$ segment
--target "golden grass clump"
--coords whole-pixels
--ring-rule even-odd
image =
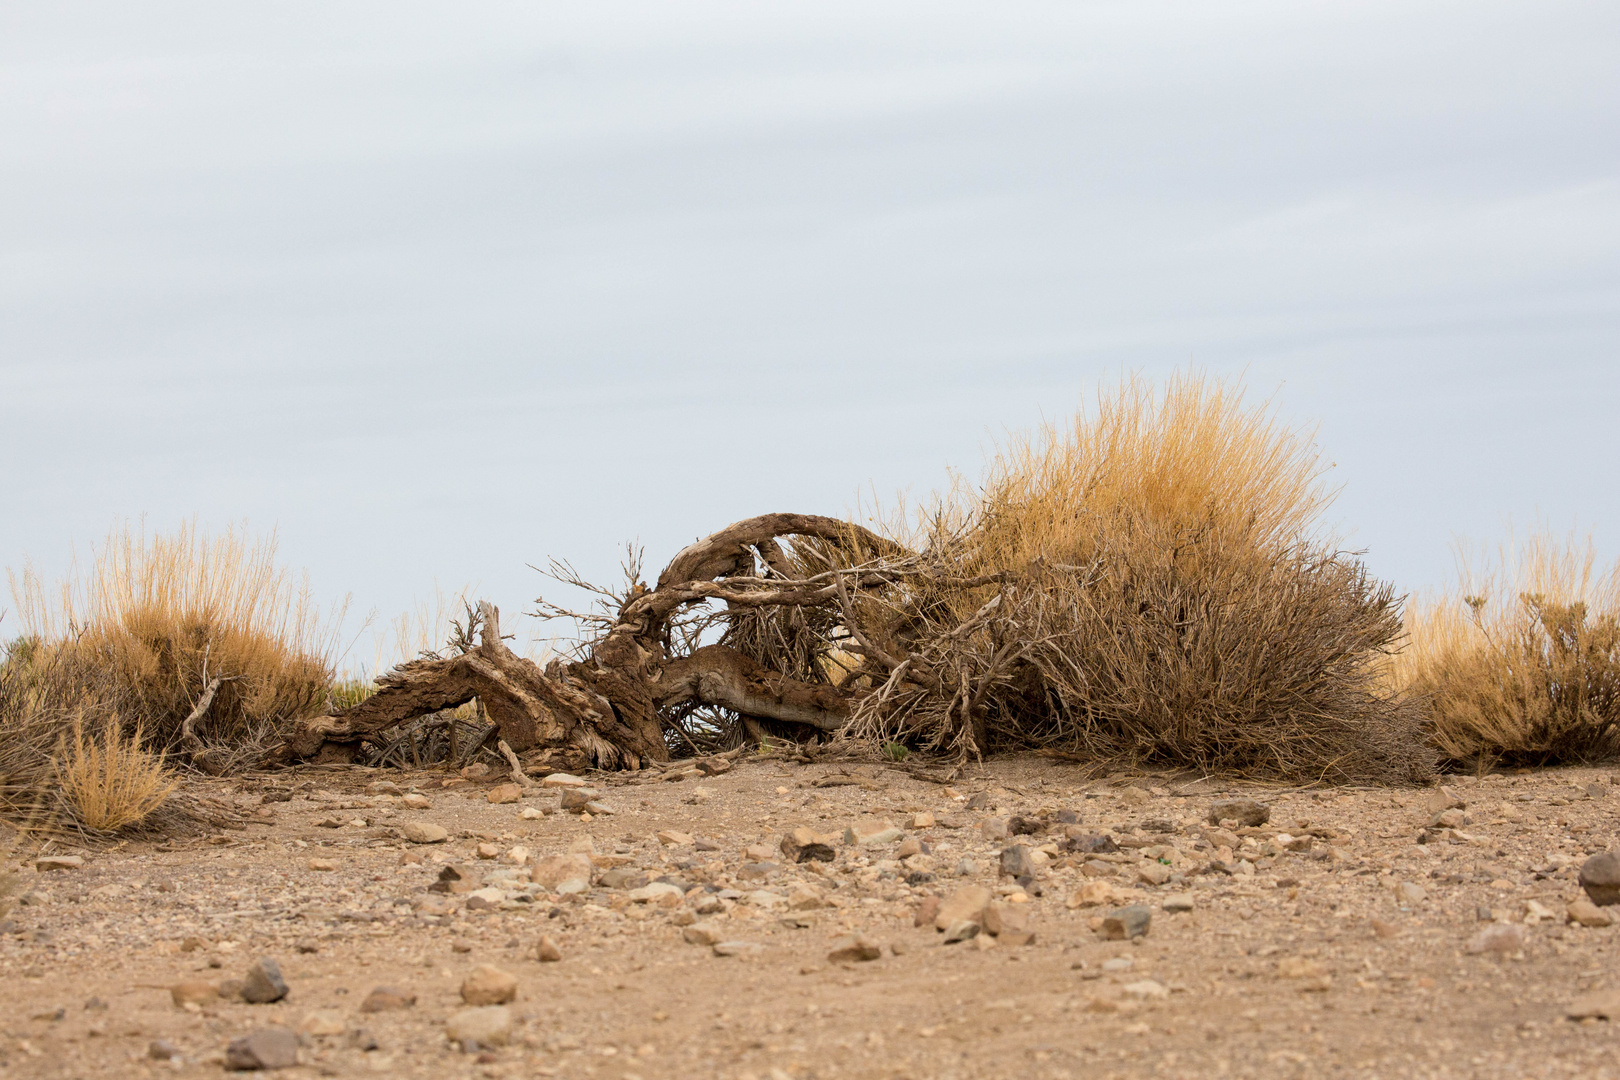
[[[1578,763],[1610,758],[1620,751],[1620,562],[1602,569],[1591,538],[1572,535],[1561,539],[1543,530],[1516,544],[1511,538],[1490,559],[1465,550],[1459,551],[1460,581],[1452,591],[1412,604],[1407,616],[1408,645],[1391,662],[1391,680],[1426,707],[1434,746],[1454,765],[1489,765],[1495,762],[1533,766]]]
[[[99,737],[86,737],[82,721],[74,724],[71,742],[64,739],[55,756],[55,773],[61,796],[76,820],[90,830],[111,832],[142,822],[159,809],[178,784],[159,755],[143,749],[143,731],[138,725],[126,736],[116,717],[107,719]]]
[[[49,593],[32,567],[10,578],[27,648],[13,648],[6,663],[32,669],[14,673],[60,716],[80,710],[96,718],[118,713],[140,727],[159,751],[175,751],[182,742],[182,725],[212,678],[224,680],[197,735],[216,752],[216,765],[252,752],[278,722],[323,709],[332,679],[337,618],[324,622],[310,600],[307,579],[299,582],[277,564],[275,535],[252,542],[235,528],[212,538],[185,524],[172,534],[152,536],[126,528],[114,531],[94,554],[93,565]],[[42,685],[51,678],[67,685]]]
[[[892,678],[862,704],[856,729],[870,738],[975,752],[1041,746],[1097,757],[1307,780],[1422,781],[1431,770],[1413,707],[1379,684],[1376,662],[1394,648],[1401,632],[1398,598],[1320,531],[1319,517],[1333,495],[1321,482],[1326,471],[1310,439],[1279,424],[1270,407],[1249,405],[1233,388],[1199,377],[1180,377],[1160,391],[1132,378],[1069,424],[1009,442],[994,459],[980,488],[938,506],[901,538],[938,567],[898,589],[857,598],[855,622],[875,625],[886,607],[893,654],[911,654],[939,677],[940,687],[906,687]]]

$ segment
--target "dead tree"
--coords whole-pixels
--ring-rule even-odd
[[[378,692],[351,709],[298,722],[272,757],[286,762],[355,746],[411,719],[478,699],[498,728],[493,734],[516,751],[556,750],[562,758],[605,768],[639,766],[641,762],[669,760],[669,716],[697,704],[721,710],[742,720],[801,726],[811,732],[834,732],[845,726],[862,691],[836,684],[816,672],[783,673],[726,641],[687,648],[671,628],[685,610],[717,600],[732,614],[752,609],[812,609],[836,613],[852,591],[892,584],[913,557],[902,548],[850,523],[814,515],[772,514],[741,521],[685,548],[669,563],[652,589],[635,582],[600,635],[586,646],[582,659],[540,666],[511,652],[502,642],[497,608],[481,602],[461,645],[452,655],[411,660],[378,679]],[[804,577],[779,543],[790,536],[807,540],[836,564],[831,571]]]

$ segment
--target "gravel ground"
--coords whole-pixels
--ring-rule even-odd
[[[947,788],[883,767],[749,761],[711,777],[692,770],[586,778],[595,791],[554,786],[501,792],[503,777],[315,768],[191,786],[234,805],[252,824],[217,836],[52,851],[84,865],[23,871],[23,897],[0,925],[0,1076],[220,1076],[231,1040],[274,1027],[297,1032],[296,1063],[278,1076],[825,1078],[829,1077],[1620,1077],[1618,1021],[1568,1019],[1572,1000],[1620,985],[1613,927],[1587,928],[1566,917],[1583,860],[1613,846],[1620,777],[1589,768],[1449,779],[1445,790],[1291,790],[1170,776],[1088,777],[1082,768],[1035,757],[995,760]],[[290,993],[271,1004],[247,1004],[235,991],[261,957],[275,961]],[[1255,798],[1270,811],[1263,826],[1208,822],[1213,803]],[[833,860],[793,862],[781,844],[798,827],[822,834]],[[1110,941],[1109,914],[1135,903],[1152,914],[1145,936]],[[937,896],[969,926],[955,944],[918,910]],[[515,981],[515,1001],[467,1015],[467,1001],[499,1000]],[[393,988],[392,1008],[362,1008],[375,987]],[[481,1043],[447,1038],[485,1024]]]

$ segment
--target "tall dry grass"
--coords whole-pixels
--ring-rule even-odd
[[[1400,638],[1399,601],[1389,585],[1373,580],[1354,556],[1337,550],[1320,519],[1334,492],[1324,484],[1327,469],[1308,434],[1286,428],[1267,404],[1251,404],[1231,385],[1187,375],[1159,389],[1136,378],[1100,395],[1092,411],[1002,446],[979,488],[936,504],[902,538],[938,562],[937,587],[919,578],[900,591],[860,597],[857,622],[880,624],[886,606],[894,652],[916,651],[951,691],[902,690],[892,681],[863,705],[859,728],[868,736],[974,751],[1043,745],[1103,757],[1305,779],[1422,780],[1433,757],[1422,748],[1415,710],[1379,683],[1376,666]],[[970,588],[950,583],[993,573],[1001,580]]]
[[[1493,553],[1459,548],[1459,581],[1450,591],[1413,602],[1406,617],[1408,644],[1392,661],[1391,681],[1426,707],[1434,746],[1455,765],[1487,765],[1497,761],[1525,765],[1578,763],[1610,758],[1620,751],[1620,563],[1601,567],[1592,537],[1572,534],[1561,538],[1543,529],[1520,540],[1511,537]]]

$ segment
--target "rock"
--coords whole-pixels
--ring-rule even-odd
[[[1574,1000],[1565,1010],[1566,1016],[1573,1021],[1591,1018],[1607,1020],[1620,1019],[1620,990],[1607,990],[1584,995]]]
[[[817,890],[806,884],[801,883],[794,886],[788,895],[787,904],[789,910],[798,912],[816,910],[825,906],[824,896]]]
[[[241,998],[249,1003],[262,1004],[280,1001],[288,995],[289,989],[275,960],[268,958],[259,958],[249,967],[242,986]]]
[[[975,938],[980,934],[981,925],[975,920],[963,918],[955,921],[944,927],[944,944],[950,944]]]
[[[637,903],[651,903],[669,900],[678,902],[684,898],[684,891],[679,887],[665,882],[655,881],[644,886],[630,891],[627,895],[630,900]]]
[[[475,850],[476,857],[481,860],[493,860],[499,857],[501,850],[498,844],[486,842],[478,844]]]
[[[485,762],[475,762],[462,768],[459,774],[465,780],[474,781],[486,778],[491,774],[491,767]]]
[[[1448,810],[1466,810],[1467,804],[1452,789],[1440,785],[1428,794],[1425,801],[1426,808],[1433,814],[1438,814]]]
[[[919,927],[933,925],[941,904],[941,899],[937,896],[925,896],[914,911],[913,922],[914,927]]]
[[[408,808],[422,810],[430,809],[432,805],[431,800],[419,793],[410,793],[401,797],[400,803]]]
[[[1538,901],[1530,898],[1525,904],[1524,923],[1533,924],[1545,921],[1552,921],[1556,919],[1554,912]]]
[[[463,1008],[450,1016],[446,1023],[446,1033],[449,1039],[465,1048],[469,1046],[476,1048],[494,1048],[507,1045],[511,1038],[515,1019],[510,1009],[501,1005]]]
[[[1190,912],[1196,908],[1195,898],[1189,893],[1179,893],[1165,897],[1161,904],[1162,910],[1172,913]]]
[[[458,864],[447,864],[441,868],[435,883],[429,886],[429,891],[439,893],[467,894],[477,888],[477,872],[470,867]]]
[[[242,996],[244,984],[242,980],[229,979],[220,982],[216,990],[216,994],[219,999],[230,1001],[244,1001]]]
[[[1400,932],[1397,925],[1386,921],[1374,918],[1369,923],[1376,936],[1382,939],[1392,939],[1398,936]],[[1487,918],[1490,916],[1487,911]]]
[[[317,1010],[305,1014],[299,1022],[296,1029],[298,1034],[309,1036],[330,1036],[342,1034],[346,1030],[346,1026],[343,1015],[340,1011],[333,1009]]]
[[[1395,891],[1398,901],[1404,904],[1413,905],[1421,904],[1426,901],[1428,897],[1427,891],[1415,883],[1403,881],[1397,886]]]
[[[1099,880],[1087,881],[1075,892],[1070,894],[1065,906],[1071,909],[1096,906],[1112,903],[1114,898],[1114,888],[1109,882]]]
[[[81,856],[63,855],[41,857],[35,860],[35,868],[37,872],[47,872],[64,871],[80,869],[86,864]]]
[[[818,833],[806,827],[796,827],[783,836],[779,846],[782,853],[790,862],[801,863],[813,860],[817,861],[832,862],[836,859],[835,840],[832,836]]]
[[[985,907],[980,920],[983,929],[989,934],[999,937],[1007,933],[1014,933],[1027,930],[1028,916],[1028,906],[1023,904],[1013,904],[1001,902],[992,902]]]
[[[337,871],[337,864],[331,859],[313,858],[308,861],[307,866],[311,871],[326,872]]]
[[[1142,999],[1163,999],[1169,997],[1169,989],[1155,980],[1147,979],[1123,985],[1121,989],[1126,995]]]
[[[1467,816],[1463,811],[1456,809],[1448,809],[1436,813],[1429,818],[1426,828],[1433,829],[1459,829],[1467,822]]]
[[[1579,871],[1579,882],[1593,903],[1600,906],[1620,905],[1620,857],[1612,852],[1605,852],[1588,858]]]
[[[1207,818],[1210,824],[1217,825],[1226,820],[1236,820],[1241,826],[1256,827],[1266,824],[1271,816],[1269,807],[1253,799],[1240,798],[1215,801],[1210,807]]]
[[[536,949],[537,959],[541,962],[560,962],[563,958],[562,952],[557,942],[550,935],[541,935]]]
[[[517,977],[492,965],[484,964],[475,969],[463,981],[460,991],[463,1001],[469,1006],[488,1006],[503,1005],[516,999],[518,983]]]
[[[1147,790],[1134,786],[1128,786],[1121,793],[1122,801],[1131,806],[1142,807],[1151,804],[1152,796]]]
[[[748,957],[757,956],[763,953],[763,946],[751,942],[736,940],[718,942],[712,946],[712,953],[719,957]]]
[[[1137,869],[1137,878],[1140,882],[1154,886],[1163,885],[1168,881],[1173,872],[1170,867],[1155,861],[1141,865]]]
[[[1138,904],[1134,904],[1112,911],[1103,919],[1100,931],[1106,940],[1128,940],[1147,935],[1150,929],[1152,913],[1148,907]]]
[[[542,786],[549,787],[571,788],[587,786],[587,782],[580,777],[565,773],[558,772],[550,774],[543,778],[541,782]]]
[[[400,791],[398,784],[390,780],[379,780],[366,784],[366,790],[368,794],[377,795],[398,795]]]
[[[442,826],[433,823],[417,821],[413,821],[403,824],[402,831],[404,838],[411,843],[424,844],[435,844],[445,842],[449,836],[448,830]]]
[[[1045,831],[1048,823],[1042,819],[1015,815],[1007,819],[1008,835],[1037,835]]]
[[[1081,833],[1069,837],[1064,844],[1064,850],[1085,854],[1110,854],[1119,852],[1118,844],[1110,837],[1103,835]]]
[[[360,1013],[371,1013],[409,1008],[415,1005],[417,996],[414,992],[381,985],[373,988],[359,1007]]]
[[[932,813],[924,811],[915,813],[910,817],[910,826],[915,830],[921,830],[935,827],[936,823],[935,817]]]
[[[1325,970],[1320,963],[1313,959],[1295,956],[1282,958],[1277,963],[1277,973],[1281,978],[1291,979],[1312,978],[1324,974]]]
[[[523,788],[515,782],[508,782],[493,787],[486,794],[487,801],[491,804],[505,804],[518,802],[523,794]]]
[[[764,881],[781,870],[781,866],[777,863],[770,861],[744,863],[739,869],[736,876],[740,881]]]
[[[1227,829],[1215,827],[1203,830],[1203,837],[1207,842],[1216,847],[1227,847],[1235,851],[1241,847],[1242,841],[1236,834]]]
[[[589,888],[592,870],[592,866],[589,855],[581,852],[564,853],[537,859],[530,873],[530,880],[552,891],[565,894],[586,892]]]
[[[519,811],[517,816],[522,820],[537,820],[544,817],[544,812],[534,807],[524,807]]]
[[[1466,944],[1465,951],[1470,955],[1493,954],[1503,955],[1515,953],[1523,949],[1526,942],[1526,936],[1522,927],[1515,924],[1494,924],[1478,932]]]
[[[293,1031],[282,1027],[267,1027],[231,1041],[225,1052],[225,1068],[236,1071],[273,1070],[297,1066],[298,1061],[298,1037]]]
[[[149,1043],[147,1057],[153,1060],[162,1061],[170,1061],[180,1057],[180,1049],[173,1043],[163,1039],[157,1039]]]
[[[896,826],[889,822],[871,819],[864,819],[845,829],[844,836],[845,844],[853,846],[878,846],[894,842],[902,838],[903,832]]]
[[[502,889],[493,886],[476,889],[466,895],[465,906],[467,911],[491,910],[498,909],[504,903],[506,894]]]
[[[959,921],[968,920],[978,924],[985,909],[993,899],[990,889],[974,885],[956,890],[941,902],[934,918],[934,924],[937,930],[947,930]]]
[[[635,889],[647,884],[647,879],[644,873],[632,868],[614,868],[603,873],[597,878],[597,883],[600,887],[610,889]]]
[[[662,830],[656,834],[656,838],[662,846],[692,846],[695,842],[693,837],[689,834],[675,830]]]
[[[991,840],[1005,839],[1010,835],[1007,820],[1003,818],[992,817],[981,820],[979,830],[981,835],[984,839]]]
[[[689,944],[705,946],[713,946],[724,940],[726,931],[717,923],[708,921],[700,921],[683,928],[682,935],[684,941]]]
[[[894,853],[894,857],[903,861],[924,854],[928,849],[921,839],[916,837],[907,837],[899,844]]]
[[[1579,898],[1569,903],[1566,908],[1566,913],[1569,920],[1587,928],[1600,928],[1612,925],[1613,919],[1612,914],[1585,898]]]
[[[827,959],[831,962],[861,962],[878,960],[882,954],[882,946],[861,935],[857,934],[847,936],[838,940],[828,954]]]
[[[1024,929],[1020,930],[1005,930],[995,938],[1000,943],[1012,947],[1021,947],[1034,944],[1036,935],[1034,931]]]
[[[188,1004],[200,1006],[213,1002],[218,999],[218,987],[216,983],[198,980],[193,980],[175,984],[169,987],[172,1003],[177,1007],[183,1007]]]
[[[593,788],[578,788],[566,789],[562,792],[560,800],[560,809],[567,811],[574,810],[585,810],[598,795]]]
[[[1029,846],[1022,844],[1016,844],[1002,850],[999,859],[999,871],[1001,875],[1020,879],[1033,877],[1036,871],[1036,867],[1030,856]]]

